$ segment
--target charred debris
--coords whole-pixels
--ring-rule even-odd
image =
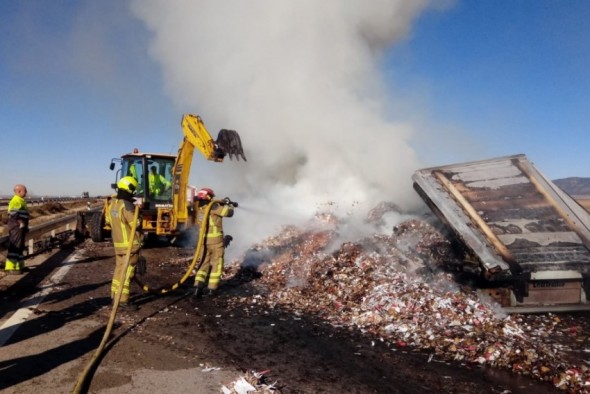
[[[590,349],[574,349],[558,339],[565,333],[581,336],[583,331],[572,319],[552,313],[530,314],[526,312],[555,311],[585,309],[590,240],[588,212],[572,198],[539,173],[523,154],[491,160],[420,170],[414,174],[415,189],[436,215],[409,218],[400,222],[388,233],[378,233],[354,242],[340,242],[338,237],[343,221],[330,214],[320,214],[306,227],[287,226],[278,234],[251,248],[237,263],[226,266],[226,278],[233,283],[251,283],[255,290],[252,295],[232,297],[232,302],[247,308],[279,309],[291,311],[293,315],[310,314],[321,318],[334,326],[360,330],[374,340],[384,342],[394,350],[409,347],[427,352],[429,360],[450,361],[496,367],[536,378],[571,392],[584,392],[590,384],[590,370],[584,360],[570,356]],[[399,214],[394,204],[382,202],[369,213],[367,221],[382,228],[384,217],[393,212]]]

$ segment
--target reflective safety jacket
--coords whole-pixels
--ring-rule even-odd
[[[26,201],[25,199],[15,194],[10,201],[8,207],[7,212],[9,220],[13,222],[23,223],[26,228],[29,222],[29,214]]]
[[[105,216],[106,221],[111,225],[112,238],[116,254],[124,254],[129,246],[131,238],[131,233],[135,209],[135,205],[128,200],[113,198],[108,208],[108,212]],[[136,231],[131,250],[131,254],[138,252],[140,248],[141,242],[139,231]],[[141,222],[139,217],[136,229],[138,228],[140,222]]]
[[[232,205],[224,205],[217,203],[213,203],[209,213],[209,219],[207,228],[207,232],[205,236],[205,243],[209,245],[220,243],[223,243],[223,226],[222,217],[232,217],[234,212]],[[200,228],[203,221],[205,212],[207,205],[204,205],[198,208],[197,217],[197,228]]]
[[[154,195],[158,195],[171,186],[171,182],[169,181],[163,176],[159,174],[154,174],[150,172],[148,177],[149,183],[149,188],[150,194]]]

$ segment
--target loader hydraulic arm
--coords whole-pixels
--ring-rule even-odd
[[[182,119],[181,124],[184,136],[183,140],[180,145],[176,161],[173,170],[173,204],[176,209],[177,219],[179,223],[186,223],[188,215],[186,189],[188,185],[190,172],[194,150],[196,147],[208,161],[222,162],[227,154],[232,160],[234,156],[239,160],[241,158],[246,161],[242,146],[240,137],[236,131],[224,129],[220,130],[216,141],[214,141],[201,118],[198,116],[190,114],[185,114]]]

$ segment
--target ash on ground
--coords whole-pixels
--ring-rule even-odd
[[[258,293],[253,297],[238,297],[236,303],[252,304],[320,317],[334,326],[356,329],[376,341],[384,342],[393,348],[414,348],[429,352],[429,360],[452,360],[506,370],[548,382],[567,392],[590,393],[590,371],[584,358],[590,351],[585,327],[578,324],[574,315],[539,314],[535,315],[504,314],[496,303],[470,287],[458,284],[452,275],[441,269],[456,260],[451,241],[428,220],[416,217],[403,220],[387,233],[380,232],[387,214],[400,212],[394,204],[382,203],[370,212],[367,220],[376,230],[375,234],[353,242],[339,242],[339,235],[347,224],[331,214],[319,214],[305,227],[287,226],[278,234],[251,248],[243,257],[226,268],[225,277],[228,281],[253,283]]]

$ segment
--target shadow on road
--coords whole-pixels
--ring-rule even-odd
[[[63,364],[81,357],[99,345],[105,328],[101,327],[92,332],[85,338],[68,343],[38,354],[16,358],[0,362],[0,390],[2,390],[44,374]],[[40,389],[42,392],[50,388]]]
[[[32,338],[38,335],[43,335],[49,332],[60,328],[73,321],[86,318],[94,314],[103,307],[111,303],[110,297],[102,297],[75,304],[62,310],[45,312],[41,309],[37,309],[33,311],[38,316],[21,324],[18,329],[7,342],[7,344],[12,344]],[[68,297],[67,293],[72,293],[73,290],[68,290],[61,293],[62,299],[69,298],[72,294]],[[101,285],[87,286],[89,291]],[[11,329],[11,327],[0,330],[0,336],[4,332],[2,331]],[[74,292],[79,293],[80,287]]]
[[[3,301],[0,305],[0,318],[16,311],[24,306],[34,304],[38,301],[36,294],[42,289],[48,288],[43,284],[51,274],[53,270],[62,265],[65,260],[76,250],[73,249],[65,249],[52,256],[37,266],[31,269],[16,282],[6,290],[0,292],[0,296]],[[104,283],[100,283],[95,285],[85,287],[81,287],[48,294],[43,299],[56,302],[81,293],[92,290],[97,287],[104,285]],[[88,258],[82,261],[77,261],[76,264],[98,261],[108,257],[100,257]],[[70,287],[67,283],[61,282],[58,287]],[[48,286],[58,286],[53,283]]]

